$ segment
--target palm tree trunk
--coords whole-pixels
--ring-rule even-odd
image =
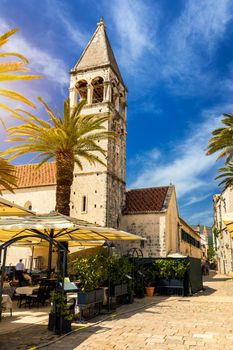
[[[65,154],[58,153],[56,157],[57,175],[56,199],[56,211],[57,211],[62,214],[69,216],[70,214],[70,200],[71,186],[73,182],[74,160],[72,156]]]

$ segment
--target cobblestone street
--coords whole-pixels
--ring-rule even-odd
[[[175,297],[166,298],[157,297],[138,300],[132,305],[126,305],[119,308],[116,314],[104,321],[105,316],[97,318],[90,323],[82,325],[73,333],[61,339],[46,331],[46,325],[41,324],[32,326],[15,333],[10,333],[0,336],[0,349],[32,349],[32,345],[40,345],[55,341],[49,345],[43,347],[44,349],[55,350],[63,349],[70,350],[76,349],[83,350],[107,350],[111,349],[118,350],[150,350],[154,349],[163,350],[233,350],[233,280],[217,277],[205,282],[205,291],[189,298]]]

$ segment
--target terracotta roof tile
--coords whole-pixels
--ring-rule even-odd
[[[150,212],[161,211],[163,207],[169,187],[165,187],[160,187],[150,188],[136,189],[128,190],[126,193],[126,207],[124,213],[126,214],[144,212]]]
[[[37,164],[33,164],[19,165],[15,166],[16,171],[16,175],[18,179],[17,184],[17,188],[23,188],[34,187],[51,185],[55,185],[56,183],[56,166],[55,162],[50,162],[43,164],[41,167],[37,168]]]

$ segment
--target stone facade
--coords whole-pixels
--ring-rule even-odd
[[[75,67],[71,72],[70,87],[70,99],[72,107],[77,106],[78,102],[85,98],[87,102],[83,110],[83,114],[87,115],[92,114],[96,114],[101,117],[107,115],[109,118],[105,125],[106,130],[115,132],[117,136],[115,140],[100,140],[99,145],[106,150],[108,156],[100,158],[105,162],[106,166],[99,164],[91,165],[83,160],[83,170],[75,167],[74,179],[71,198],[71,216],[77,216],[87,221],[93,222],[104,226],[119,227],[120,216],[124,203],[125,181],[126,139],[126,96],[127,90],[122,80],[115,58],[108,40],[103,21],[101,21],[97,29],[78,62]]]
[[[215,246],[219,272],[223,274],[228,274],[232,273],[233,267],[233,243],[232,238],[230,234],[227,230],[223,221],[224,214],[228,213],[233,212],[233,188],[229,187],[220,195],[216,195],[213,197],[214,207],[214,229],[217,233],[217,237],[215,239]]]
[[[49,213],[49,212],[54,210],[56,201],[55,195],[56,191],[56,185],[52,185],[48,186],[28,187],[14,189],[15,194],[5,190],[2,191],[4,198],[15,203],[24,207],[27,209],[34,211],[41,214],[45,213]]]
[[[179,227],[178,240],[179,240],[178,244],[179,246],[178,251],[179,251],[183,254],[188,256],[197,258],[201,259],[202,257],[201,241],[201,237],[200,234],[187,224],[185,221],[180,218]]]
[[[121,228],[125,230],[139,235],[147,239],[143,242],[135,242],[124,244],[123,251],[125,252],[132,248],[140,248],[144,257],[165,257],[170,254],[177,253],[188,256],[199,258],[201,257],[200,242],[200,236],[183,220],[179,218],[177,204],[176,194],[174,186],[169,186],[161,207],[159,211],[148,210],[135,212],[124,213],[121,218]],[[187,235],[195,239],[194,244],[188,243],[192,240],[184,240]],[[154,190],[153,196],[156,196],[156,188],[151,189],[145,189],[141,191]],[[182,234],[182,229],[186,234],[185,238]],[[149,198],[146,200],[150,201],[152,199]],[[144,202],[146,198],[144,193]],[[144,207],[146,208],[146,203],[144,203]],[[158,196],[162,196],[160,192]],[[142,204],[139,208],[143,208]]]

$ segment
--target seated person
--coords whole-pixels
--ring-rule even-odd
[[[30,286],[32,283],[32,279],[30,275],[28,274],[26,270],[25,270],[22,275],[26,283],[27,282]]]

